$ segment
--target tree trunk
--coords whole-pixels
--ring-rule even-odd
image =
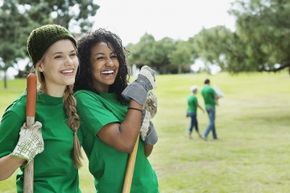
[[[180,65],[178,65],[178,74],[181,74],[182,70],[182,66]]]
[[[7,89],[8,88],[7,81],[7,70],[4,70],[4,89]]]

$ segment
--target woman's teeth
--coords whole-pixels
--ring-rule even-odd
[[[68,73],[73,73],[74,70],[72,69],[68,70],[63,70],[60,72],[65,74]]]
[[[115,72],[112,70],[106,70],[108,71],[103,71],[102,74],[113,74]]]

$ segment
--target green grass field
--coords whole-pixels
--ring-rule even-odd
[[[290,172],[289,168],[290,158],[290,75],[285,72],[275,74],[261,73],[254,73],[234,75],[223,73],[213,76],[204,74],[168,75],[161,75],[157,77],[157,91],[159,106],[158,113],[154,119],[155,124],[159,134],[159,140],[152,154],[149,158],[158,175],[161,193],[290,193]],[[206,76],[210,78],[213,84],[222,89],[225,95],[220,101],[217,111],[217,118],[216,122],[219,139],[217,142],[210,139],[206,142],[200,139],[195,134],[193,140],[188,139],[186,131],[189,121],[185,116],[187,97],[190,93],[189,88],[193,83],[201,87]],[[9,89],[4,90],[0,84],[0,114],[4,112],[5,107],[21,93],[25,85],[25,81],[21,80],[9,81]],[[82,193],[94,193],[92,179],[85,165],[80,171]],[[13,176],[9,179],[0,183],[0,193],[6,193],[15,192],[15,180]],[[198,115],[200,130],[204,131],[207,123],[207,115],[199,111]],[[203,101],[199,94],[199,102],[203,105]]]

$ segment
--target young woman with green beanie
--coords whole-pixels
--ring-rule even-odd
[[[78,53],[80,64],[79,72],[77,75],[75,86],[75,95],[77,102],[77,108],[81,119],[80,136],[80,140],[88,158],[89,162],[89,169],[95,180],[95,188],[98,193],[121,193],[123,186],[129,154],[132,150],[140,130],[144,103],[146,104],[147,95],[155,86],[155,80],[153,72],[149,67],[142,68],[138,77],[134,82],[128,85],[128,70],[126,64],[124,48],[120,39],[117,35],[103,29],[100,29],[85,35],[78,41]],[[157,136],[154,128],[151,123],[149,128],[144,136],[139,142],[131,188],[131,193],[158,193],[158,182],[156,174],[147,158],[151,152],[153,146],[157,141]]]
[[[16,181],[18,193],[23,193],[24,168],[29,161],[34,159],[34,193],[49,193],[53,192],[62,193],[80,193],[79,184],[78,168],[80,165],[80,147],[76,133],[79,126],[79,117],[76,111],[76,104],[73,95],[73,86],[79,63],[77,57],[76,42],[73,36],[62,26],[50,24],[34,29],[30,34],[27,41],[27,48],[37,74],[40,85],[37,93],[35,123],[32,129],[26,129],[25,120],[26,92],[13,102],[5,111],[0,124],[0,180],[6,179],[13,174],[16,169],[20,168]]]

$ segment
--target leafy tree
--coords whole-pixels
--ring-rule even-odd
[[[1,61],[0,70],[4,72],[4,88],[7,88],[7,71],[9,67],[13,66],[14,63],[16,63],[17,59],[25,56],[26,47],[21,45],[26,44],[26,40],[23,33],[22,33],[21,29],[25,28],[28,23],[27,17],[25,14],[21,14],[18,9],[17,5],[12,1],[3,1],[0,12],[0,42],[1,40],[0,48],[0,55]]]
[[[149,65],[153,67],[160,73],[168,73],[170,68],[172,68],[169,57],[171,53],[175,50],[175,46],[176,42],[173,39],[166,37],[158,41],[156,41],[154,37],[151,35],[146,33],[141,37],[139,42],[136,44],[129,44],[126,48],[130,51],[130,55],[128,57],[128,61],[130,64],[145,65]]]
[[[55,23],[63,26],[73,31],[74,31],[73,27],[79,26],[80,32],[86,32],[90,30],[93,24],[93,17],[96,13],[99,7],[94,1],[90,0],[48,0],[50,1],[42,0],[18,0],[18,4],[23,7],[28,14],[31,19],[37,23],[35,24],[42,25],[48,23]]]
[[[189,72],[190,70],[190,66],[193,62],[193,56],[195,56],[191,53],[193,53],[191,44],[187,41],[180,41],[176,43],[176,45],[175,50],[171,53],[170,53],[169,57],[171,65],[171,70],[176,71],[178,72],[176,73]]]
[[[139,42],[136,44],[135,45],[133,44],[128,45],[127,48],[128,49],[130,53],[128,57],[128,63],[132,65],[134,64],[141,65],[152,65],[154,62],[154,58],[155,42],[156,42],[153,36],[149,34],[146,33],[141,37]]]
[[[223,26],[218,26],[208,29],[204,29],[190,40],[194,46],[194,50],[198,53],[198,56],[208,63],[214,63],[231,72],[252,71],[277,71],[288,68],[290,74],[290,41],[286,41],[290,33],[290,6],[290,2],[286,0],[238,0],[234,2],[230,13],[236,16],[237,20],[236,25],[236,32],[232,32]]]
[[[175,50],[175,46],[176,42],[173,39],[166,37],[160,40],[155,43],[154,58],[154,64],[155,68],[160,72],[158,73],[168,73],[168,70],[171,63],[169,58],[171,53]]]
[[[1,7],[0,14],[0,55],[1,61],[0,69],[6,74],[8,68],[13,66],[18,58],[23,58],[27,56],[26,49],[26,40],[32,29],[41,25],[52,23],[59,24],[67,28],[71,31],[77,33],[82,33],[90,30],[93,24],[93,17],[96,13],[99,7],[94,1],[84,0],[51,0],[47,1],[43,0],[4,0],[0,7]],[[7,88],[6,75],[4,81],[4,87]]]
[[[247,64],[252,66],[252,69],[263,71],[278,71],[287,68],[290,74],[290,41],[287,41],[290,34],[290,2],[286,0],[257,0],[243,1],[239,0],[234,3],[230,12],[237,17],[237,33],[239,37],[247,46],[245,50],[246,57],[244,62],[236,65],[243,69],[243,65]]]
[[[207,29],[202,29],[199,33],[189,40],[189,41],[193,46],[194,50],[197,54],[199,58],[200,58],[208,64],[216,64],[220,66],[220,67],[224,69],[228,67],[229,66],[226,55],[228,54],[232,54],[232,50],[230,48],[234,42],[233,40],[233,36],[234,34],[227,28],[223,26],[218,26]]]

